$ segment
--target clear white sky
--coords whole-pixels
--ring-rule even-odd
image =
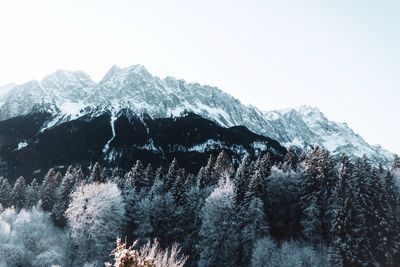
[[[253,104],[263,110],[285,108],[305,104],[317,106],[331,119],[346,122],[369,142],[379,144],[400,154],[400,1],[350,0],[325,1],[211,0],[194,1],[182,0],[137,1],[119,0],[34,0],[0,0],[0,85],[12,82],[21,83],[34,78],[39,79],[59,68],[87,71],[96,81],[100,79],[112,65],[128,66],[134,64],[144,64],[151,73],[162,77],[169,75],[189,81],[218,86],[248,104]]]

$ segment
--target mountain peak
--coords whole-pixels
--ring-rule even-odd
[[[49,82],[54,83],[61,85],[64,84],[79,83],[83,83],[86,87],[86,85],[90,85],[94,86],[95,82],[93,81],[89,75],[82,71],[73,71],[62,69],[58,69],[57,71],[46,76],[44,78],[41,83],[45,83]]]
[[[116,65],[113,65],[103,78],[100,83],[112,82],[116,82],[121,83],[133,75],[136,76],[138,75],[144,77],[151,78],[153,77],[147,70],[143,65],[133,65],[128,67],[122,68]]]
[[[301,114],[304,115],[309,115],[307,116],[314,115],[323,115],[322,111],[317,107],[313,106],[305,105],[303,105],[296,108],[294,109],[297,111]]]

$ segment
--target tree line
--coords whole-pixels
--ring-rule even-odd
[[[371,165],[367,157],[352,159],[343,154],[336,158],[323,148],[316,147],[302,154],[289,151],[283,161],[275,162],[268,153],[254,159],[244,156],[241,162],[234,162],[224,150],[216,157],[211,155],[206,165],[201,168],[197,174],[187,173],[174,159],[167,170],[149,164],[145,166],[139,161],[126,173],[113,169],[102,168],[98,162],[93,165],[89,174],[85,174],[79,166],[69,166],[64,174],[50,169],[41,184],[35,179],[27,186],[24,177],[18,178],[12,187],[6,178],[0,177],[0,240],[5,240],[0,247],[0,257],[11,262],[17,250],[28,264],[34,266],[38,256],[42,262],[49,262],[67,266],[103,266],[113,248],[117,237],[126,237],[129,244],[137,240],[140,246],[157,239],[160,249],[166,249],[176,243],[180,244],[182,255],[188,255],[187,266],[398,266],[400,262],[400,208],[399,203],[400,159],[396,156],[390,169]],[[60,235],[62,249],[55,251],[34,246],[29,235],[37,232],[21,223],[21,217],[38,222],[36,231],[48,223],[48,230],[36,234],[43,240],[52,240],[48,235]],[[13,230],[25,235],[10,235]],[[29,257],[24,254],[29,248],[31,252]]]

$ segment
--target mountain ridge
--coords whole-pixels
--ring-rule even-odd
[[[325,147],[334,154],[345,153],[359,157],[365,154],[377,164],[387,165],[393,159],[393,154],[382,148],[370,145],[360,136],[345,124],[329,121],[319,109],[307,106],[281,111],[268,111],[264,112],[251,105],[246,106],[237,99],[216,87],[191,83],[168,76],[162,79],[152,75],[143,65],[133,65],[124,69],[114,65],[97,84],[87,74],[81,71],[73,71],[59,70],[47,76],[41,81],[33,81],[13,87],[3,99],[3,104],[0,105],[0,121],[20,115],[28,114],[35,104],[43,107],[56,116],[48,123],[48,127],[89,114],[99,115],[108,111],[115,114],[124,109],[130,109],[137,114],[147,113],[154,118],[178,117],[185,112],[191,112],[216,122],[225,127],[241,125],[245,126],[255,133],[265,135],[277,140],[287,147],[294,146],[305,148],[316,145]]]

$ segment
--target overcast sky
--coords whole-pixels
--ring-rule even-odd
[[[170,0],[148,1],[96,0],[0,1],[0,85],[12,82],[20,83],[33,79],[39,79],[57,69],[84,70],[96,80],[100,79],[113,64],[124,66],[142,63],[152,73],[161,77],[169,75],[189,81],[218,86],[246,104],[252,104],[263,110],[286,108],[304,104],[317,106],[332,120],[346,122],[372,144],[380,144],[394,152],[400,153],[400,1],[345,0],[341,1],[284,1],[250,0],[246,1],[224,0],[180,1]]]

